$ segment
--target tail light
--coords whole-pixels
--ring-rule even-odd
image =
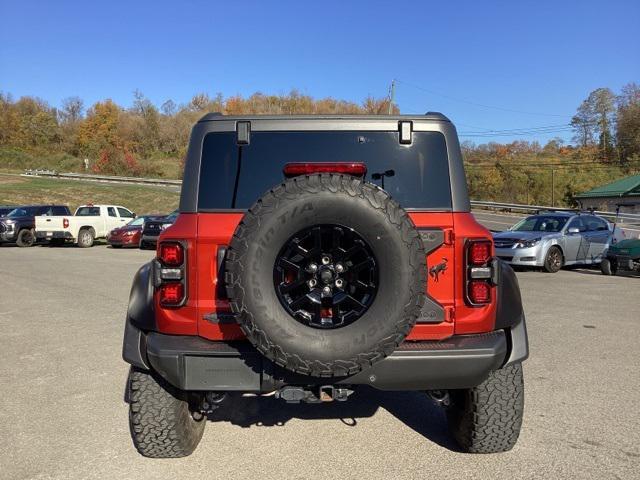
[[[158,253],[156,261],[156,272],[157,270],[156,283],[160,305],[164,307],[177,307],[181,306],[185,303],[187,294],[186,287],[186,255],[184,246],[181,242],[161,242],[158,248]]]
[[[471,264],[475,266],[480,266],[484,265],[488,262],[491,257],[491,241],[480,240],[482,241],[476,241],[470,242],[469,247],[469,253],[468,257]]]
[[[317,162],[315,163],[288,163],[284,166],[283,173],[288,178],[303,175],[318,173],[332,173],[347,174],[363,178],[367,171],[367,166],[363,163],[341,162]]]
[[[182,283],[170,283],[161,285],[159,291],[159,299],[161,304],[165,306],[176,306],[181,304],[184,298],[184,287]]]
[[[477,240],[469,240],[466,245],[466,296],[467,302],[473,306],[482,306],[491,303],[494,273],[492,263],[492,244],[490,240],[483,239]]]
[[[178,243],[161,243],[159,250],[159,259],[163,265],[169,266],[173,267],[182,265],[184,257],[184,251],[182,245]]]
[[[67,218],[63,218],[62,224],[64,229],[69,228],[69,220]]]

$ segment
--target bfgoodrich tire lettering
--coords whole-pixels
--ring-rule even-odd
[[[352,177],[334,174],[319,174],[292,178],[273,188],[252,206],[236,229],[226,256],[226,283],[232,308],[243,331],[260,352],[279,365],[298,373],[326,377],[354,374],[391,354],[406,336],[414,324],[425,298],[426,273],[424,249],[418,233],[405,211],[382,189]],[[349,325],[333,329],[313,328],[300,322],[288,313],[278,299],[274,285],[273,270],[280,248],[294,235],[309,226],[324,225],[345,225],[357,231],[370,247],[379,265],[380,282],[374,301],[362,316]]]
[[[201,414],[192,414],[185,393],[176,389],[160,378],[148,372],[132,367],[130,371],[127,386],[127,395],[130,406],[129,413],[129,422],[131,435],[136,448],[143,456],[155,458],[177,458],[190,455],[200,442],[205,428],[206,420]]]
[[[516,443],[521,429],[524,407],[524,383],[521,363],[516,363],[492,372],[483,383],[476,387],[464,390],[454,390],[450,392],[451,404],[447,410],[450,431],[463,450],[470,453],[496,453],[510,450]]]

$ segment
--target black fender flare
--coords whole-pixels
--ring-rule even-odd
[[[145,332],[156,330],[154,300],[155,262],[151,261],[140,268],[135,274],[130,294],[125,324],[122,356],[126,362],[140,368],[149,369],[149,363],[146,357],[146,337]]]
[[[507,263],[496,258],[493,265],[494,282],[497,286],[497,303],[495,329],[504,329],[507,336],[509,351],[505,365],[524,361],[529,355],[528,337],[519,284],[514,271]]]

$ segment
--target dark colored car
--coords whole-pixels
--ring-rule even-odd
[[[126,386],[131,436],[140,454],[152,457],[188,456],[199,443],[209,415],[216,407],[219,420],[238,411],[224,412],[227,394],[271,395],[288,403],[347,401],[351,395],[366,395],[371,389],[425,392],[446,410],[450,430],[463,451],[481,453],[509,451],[517,441],[523,417],[524,387],[522,363],[528,356],[528,342],[518,282],[510,265],[496,258],[491,233],[472,216],[462,158],[455,127],[443,114],[429,113],[423,116],[335,116],[229,117],[207,114],[193,128],[185,165],[178,219],[159,235],[156,258],[140,268],[134,277],[124,331],[123,358],[132,366]]]
[[[111,230],[106,238],[108,244],[114,248],[127,247],[139,247],[145,222],[156,220],[163,217],[163,215],[145,215],[134,219],[124,226]]]
[[[0,243],[15,243],[20,247],[28,247],[33,245],[36,241],[35,232],[35,216],[71,215],[68,207],[63,205],[52,205],[27,205],[17,207],[4,216],[0,218]]]
[[[12,205],[1,205],[0,208],[0,217],[2,217],[6,215],[16,208],[18,206]]]
[[[151,248],[155,248],[156,246],[159,235],[167,228],[173,224],[177,218],[179,212],[175,211],[168,215],[159,217],[145,222],[140,242],[140,249]]]

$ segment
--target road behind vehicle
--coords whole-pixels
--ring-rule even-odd
[[[70,211],[68,207],[63,205],[28,205],[16,207],[9,212],[4,216],[0,218],[0,243],[15,243],[20,247],[30,247],[36,242],[35,229],[36,219],[43,217],[49,218],[56,215],[69,215]]]
[[[140,249],[151,248],[155,248],[157,244],[157,241],[161,233],[175,222],[178,216],[179,211],[175,211],[167,215],[158,217],[145,222],[140,242]]]
[[[124,207],[116,205],[98,205],[88,204],[78,207],[73,216],[68,215],[52,216],[44,218],[37,218],[35,227],[37,239],[48,240],[53,244],[61,244],[67,241],[71,241],[84,248],[92,246],[95,239],[106,238],[108,232],[117,227],[123,226],[134,218],[135,214]]]
[[[320,403],[346,400],[362,385],[384,390],[426,392],[446,410],[451,432],[464,451],[482,453],[507,451],[515,445],[521,428],[524,400],[522,361],[528,357],[528,342],[519,288],[513,269],[495,257],[490,232],[475,221],[471,211],[456,129],[444,115],[431,113],[421,116],[226,117],[213,114],[206,116],[193,128],[181,190],[180,213],[175,223],[160,234],[156,259],[140,268],[134,279],[125,326],[123,357],[132,366],[126,387],[131,435],[138,452],[151,458],[188,456],[200,442],[208,414],[224,404],[228,392],[272,395],[286,402]]]
[[[564,266],[597,264],[601,263],[603,253],[612,239],[613,228],[605,219],[589,213],[577,212],[549,211],[526,217],[506,231],[493,234],[497,257],[512,265],[519,266],[541,267],[545,272],[554,273],[558,271]]]

